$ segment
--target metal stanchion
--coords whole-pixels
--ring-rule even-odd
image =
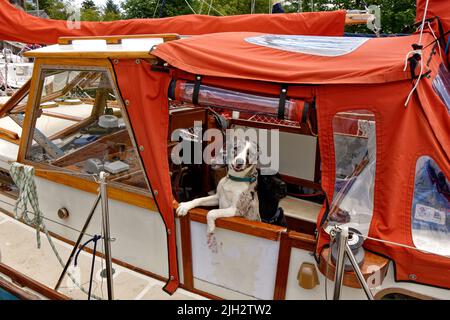
[[[366,282],[364,277],[358,264],[348,243],[349,233],[348,227],[337,227],[333,230],[335,234],[335,238],[338,242],[338,250],[336,262],[335,280],[334,295],[334,300],[340,300],[343,282],[343,279],[345,267],[345,257],[348,257],[354,271],[358,280],[366,295],[369,300],[374,300],[373,294],[371,292],[369,287]]]
[[[110,231],[109,216],[108,199],[107,186],[106,179],[108,175],[106,172],[101,172],[99,181],[100,185],[101,202],[103,223],[104,243],[104,251],[106,263],[107,288],[108,292],[108,300],[114,300],[113,279],[112,263],[111,248],[111,242]]]
[[[341,295],[343,281],[344,271],[344,265],[345,251],[348,238],[348,228],[336,228],[336,238],[338,242],[338,250],[336,262],[335,274],[335,278],[334,280],[335,284],[334,291],[334,295],[333,300],[339,300]]]
[[[368,286],[362,273],[348,243],[346,243],[346,247],[345,249],[348,257],[352,265],[358,279],[361,286],[365,292],[369,300],[374,300],[373,294],[371,292],[369,287]]]

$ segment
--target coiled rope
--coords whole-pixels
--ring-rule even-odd
[[[40,250],[41,245],[40,231],[44,232],[45,235],[59,263],[60,263],[63,268],[65,265],[45,225],[42,212],[39,206],[37,191],[34,176],[35,178],[35,171],[34,167],[15,162],[11,164],[10,174],[14,182],[19,189],[19,196],[14,209],[15,219],[22,219],[27,224],[34,227],[36,230],[37,245]],[[89,292],[83,288],[83,286],[76,281],[72,274],[68,272],[67,274],[73,283],[84,293],[89,295]],[[28,208],[28,204],[30,204],[34,212],[34,217],[30,216]],[[100,300],[102,299],[94,295],[91,296],[95,299]]]

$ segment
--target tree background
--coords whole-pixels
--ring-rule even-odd
[[[255,13],[269,13],[271,0],[124,0],[120,6],[113,0],[107,0],[103,7],[98,7],[93,0],[84,0],[81,6],[81,19],[87,21],[111,21],[121,19],[144,18],[155,18],[197,13],[213,15],[231,15]],[[415,15],[415,0],[312,0],[293,0],[282,2],[286,12],[299,12],[320,11],[342,9],[364,9],[365,5],[380,5],[382,14],[381,23],[383,33],[402,33],[406,27],[414,23]],[[45,11],[52,19],[67,19],[69,15],[68,10],[69,0],[40,0],[40,9]],[[346,27],[348,32],[370,32],[365,26]],[[26,2],[27,9],[35,9],[32,4]]]

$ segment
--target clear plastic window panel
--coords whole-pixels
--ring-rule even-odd
[[[335,57],[348,54],[356,50],[370,39],[363,37],[342,37],[320,36],[290,35],[274,35],[266,35],[246,38],[245,40],[249,43],[274,49],[297,53],[329,57]]]
[[[450,114],[450,73],[447,69],[444,64],[441,64],[439,70],[439,71],[435,78],[433,82],[433,87],[436,92],[439,96],[445,105],[446,105],[448,113]]]
[[[449,181],[434,160],[427,156],[419,158],[416,165],[414,189],[414,196],[412,206],[412,236],[414,244],[417,248],[433,253],[448,256],[450,256],[450,186]]]
[[[330,207],[329,222],[346,225],[359,230],[363,235],[368,235],[368,233],[373,213],[375,172],[376,168],[376,128],[374,115],[370,111],[360,110],[355,111],[342,112],[335,115],[333,122],[334,139],[336,172],[336,177],[334,195],[332,203]]]
[[[27,153],[28,160],[49,166],[53,169],[68,171],[81,177],[98,174],[101,170],[110,173],[109,181],[122,187],[128,187],[149,190],[141,165],[140,160],[128,132],[123,111],[121,106],[117,99],[107,71],[99,70],[43,70],[42,93],[36,113],[35,129],[33,139]]]

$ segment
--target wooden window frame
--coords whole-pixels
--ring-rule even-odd
[[[133,146],[137,151],[136,144],[125,107],[119,92],[114,70],[109,60],[105,59],[56,59],[36,58],[32,79],[29,91],[29,98],[26,106],[25,115],[22,131],[22,138],[20,142],[17,161],[26,164],[36,167],[36,176],[50,181],[94,194],[98,193],[98,184],[94,181],[79,177],[69,173],[56,172],[45,165],[30,161],[26,159],[27,150],[30,145],[33,138],[32,132],[36,120],[37,112],[36,105],[40,102],[43,84],[43,77],[42,73],[43,69],[53,68],[58,69],[85,69],[89,68],[101,70],[107,72],[113,88],[117,96],[117,100],[123,111],[123,116],[127,125],[127,130],[132,142]],[[158,211],[150,191],[139,190],[131,187],[108,186],[108,194],[110,198],[116,200],[153,211]],[[81,122],[92,121],[91,117]],[[138,158],[141,164],[142,164],[139,156]],[[145,178],[149,186],[146,175]]]

